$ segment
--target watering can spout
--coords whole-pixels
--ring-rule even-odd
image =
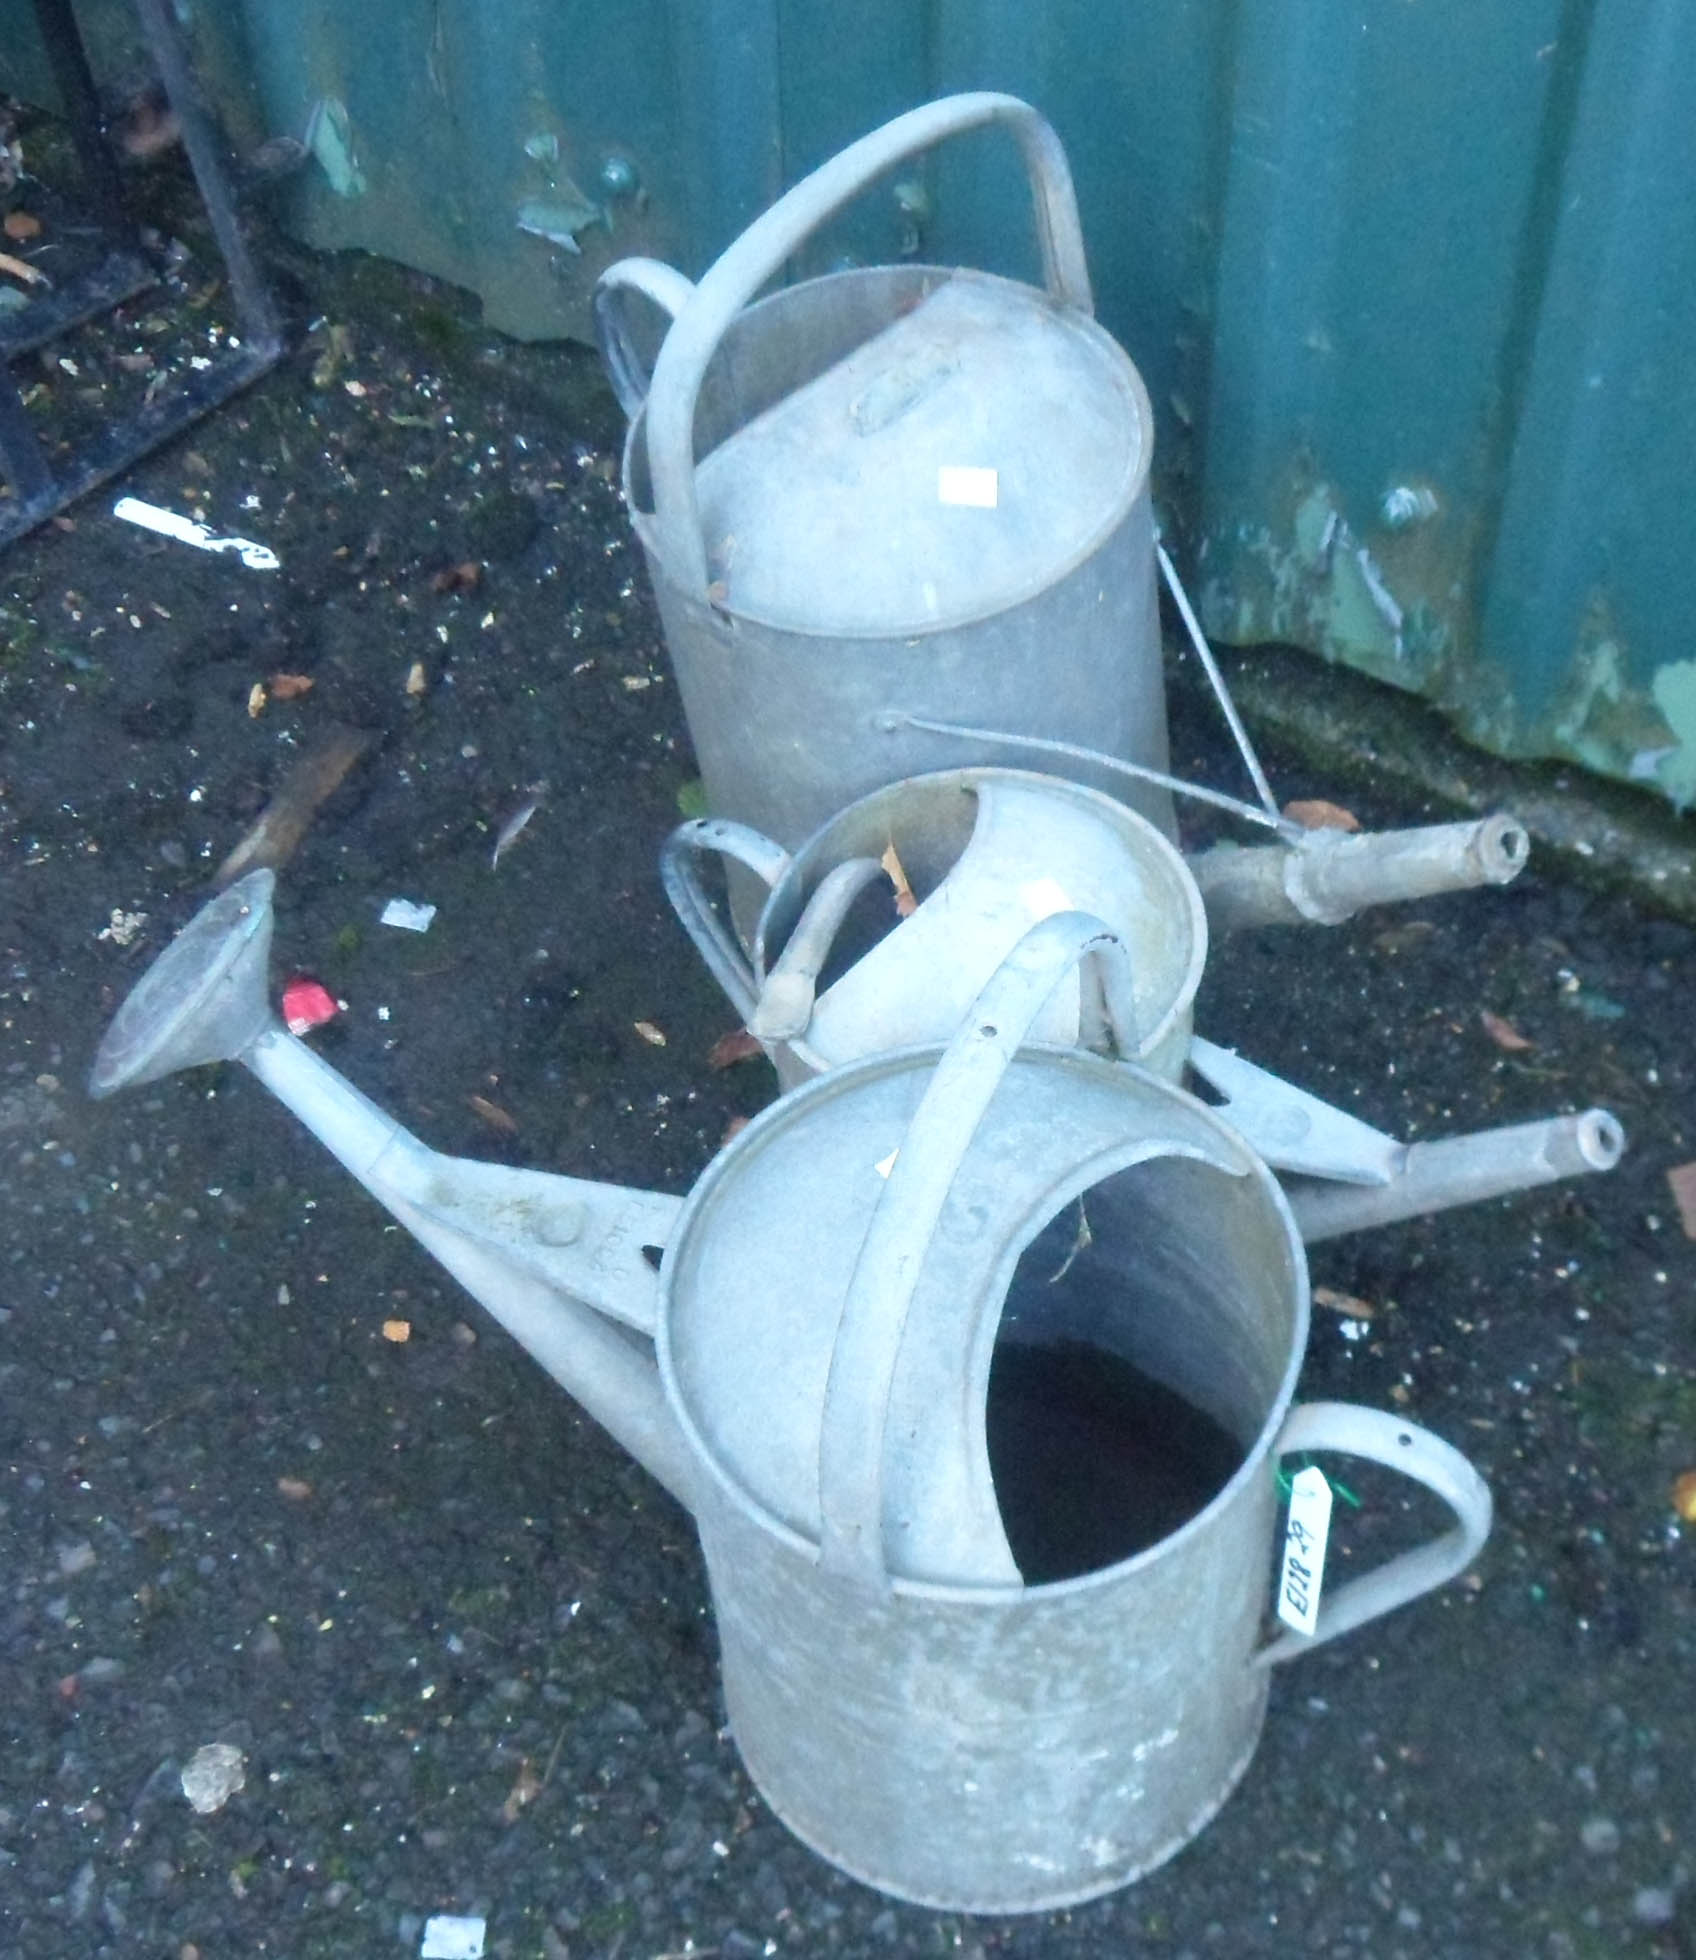
[[[1528,858],[1528,833],[1518,820],[1500,813],[1474,821],[1379,832],[1348,833],[1332,829],[1314,829],[1288,845],[1254,846],[1218,845],[1188,860],[1205,902],[1209,927],[1215,933],[1264,924],[1339,924],[1366,907],[1489,885],[1505,885],[1518,875]]]
[[[666,1404],[652,1348],[657,1305],[655,1258],[667,1242],[682,1201],[662,1194],[448,1156],[430,1149],[280,1025],[269,1006],[266,985],[274,876],[263,870],[241,880],[205,906],[147,973],[120,1009],[95,1059],[89,1089],[98,1098],[200,1063],[231,1059],[245,1065],[594,1418],[686,1506],[691,1506],[695,1474],[685,1441]]]

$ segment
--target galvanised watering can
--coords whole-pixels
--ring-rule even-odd
[[[1066,158],[1051,127],[1029,106],[1004,94],[947,97],[901,116],[816,169],[754,223],[694,286],[671,268],[639,258],[610,266],[596,288],[597,331],[630,423],[624,489],[652,578],[711,815],[745,823],[793,850],[845,803],[888,781],[994,753],[950,746],[913,727],[877,732],[873,716],[891,708],[1072,741],[1163,771],[1167,744],[1149,479],[1154,424],[1145,386],[1128,357],[1095,322],[1078,212]],[[1043,289],[968,269],[909,264],[857,267],[756,296],[826,221],[884,173],[946,139],[989,126],[1015,138],[1030,180]],[[1171,834],[1167,792],[1146,780],[1127,788],[1083,765],[1066,772],[1115,792]],[[632,293],[671,316],[649,381],[638,350]],[[749,939],[759,894],[745,881],[735,898],[738,930]]]
[[[1192,1032],[1192,1008],[1212,929],[1222,934],[1249,926],[1337,924],[1369,905],[1512,881],[1527,860],[1525,828],[1507,816],[1379,833],[1301,832],[1276,845],[1216,845],[1188,861],[1127,807],[1063,778],[980,766],[904,780],[873,792],[830,820],[793,854],[748,826],[710,817],[680,824],[662,850],[662,880],[681,923],[787,1089],[829,1068],[901,1046],[944,1039],[959,1023],[971,998],[1034,921],[1076,907],[1108,921],[1131,951],[1131,1016],[1121,1053],[1178,1082],[1188,1068],[1227,1104],[1230,1124],[1283,1179],[1306,1242],[1614,1167],[1625,1141],[1617,1121],[1602,1109],[1409,1145]],[[699,860],[715,854],[739,864],[769,888],[746,955],[699,876]],[[1061,980],[1033,1023],[1032,1038],[1091,1046],[1100,1011],[1080,975]],[[1266,824],[1266,814],[1190,783],[1173,785]],[[891,865],[906,879],[912,911],[902,917],[892,904]]]
[[[677,827],[661,853],[662,879],[680,922],[787,1087],[840,1063],[894,1048],[949,1039],[980,989],[1031,925],[1056,912],[1082,909],[1110,924],[1130,951],[1132,1015],[1126,1054],[1169,1079],[1178,1079],[1188,1052],[1193,1001],[1206,958],[1207,930],[1201,894],[1178,852],[1148,821],[1114,799],[1059,777],[982,766],[908,779],[874,791],[835,816],[791,855],[772,839],[726,819],[697,819]],[[747,955],[713,906],[699,874],[703,854],[721,855],[749,867],[769,888]],[[1091,1005],[1079,975],[1067,975],[1038,1013],[1032,1038],[1068,1044],[1085,1040]]]
[[[695,1516],[710,1577],[732,1730],[760,1791],[796,1833],[841,1868],[896,1896],[963,1911],[1017,1911],[1070,1903],[1123,1885],[1168,1857],[1204,1826],[1248,1766],[1265,1712],[1269,1667],[1444,1583],[1470,1562],[1490,1528],[1489,1492],[1464,1457],[1414,1424],[1352,1405],[1291,1406],[1310,1311],[1303,1247],[1278,1184],[1222,1116],[1138,1066],[1026,1040],[1051,992],[1087,958],[1109,1035],[1124,1040],[1134,993],[1124,944],[1088,915],[1061,911],[1032,927],[986,984],[954,1039],[834,1069],[775,1102],[712,1161],[687,1200],[440,1156],[402,1129],[275,1021],[265,994],[273,874],[258,871],[214,899],[143,978],[103,1041],[90,1084],[96,1096],[208,1059],[240,1059]],[[1386,1463],[1435,1491],[1455,1514],[1450,1531],[1327,1593],[1313,1637],[1265,1633],[1280,1454],[1334,1449]]]

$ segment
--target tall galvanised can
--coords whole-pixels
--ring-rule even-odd
[[[1095,319],[1071,174],[1054,130],[1027,104],[983,92],[945,99],[908,113],[845,150],[793,188],[732,245],[696,285],[654,260],[625,260],[608,269],[596,294],[602,350],[631,421],[624,460],[625,493],[650,570],[711,813],[749,824],[792,850],[844,805],[886,783],[941,767],[1010,759],[1004,745],[912,727],[913,718],[1071,743],[1164,771],[1167,753],[1151,503],[1152,409],[1138,370]],[[882,174],[945,138],[991,124],[1016,138],[1030,179],[1044,289],[978,271],[911,264],[847,269],[755,297],[826,220]],[[1171,833],[1166,790],[1066,762],[1065,772],[1130,803]],[[633,292],[671,316],[648,378]]]

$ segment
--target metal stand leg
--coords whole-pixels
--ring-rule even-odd
[[[94,83],[69,0],[34,0],[39,27],[53,67],[83,171],[83,188],[109,244],[98,264],[57,290],[40,294],[19,312],[0,318],[0,476],[11,493],[0,500],[0,546],[26,533],[186,428],[274,365],[284,349],[279,316],[243,237],[214,129],[165,0],[135,0],[141,29],[182,132],[183,145],[222,259],[240,330],[239,344],[55,466],[36,434],[9,367],[16,356],[42,347],[83,322],[106,312],[158,282],[125,211],[120,178],[101,126]]]

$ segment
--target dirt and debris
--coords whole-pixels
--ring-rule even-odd
[[[118,1952],[360,1957],[417,1951],[436,1918],[486,1921],[491,1951],[589,1956],[965,1953],[1022,1958],[1510,1955],[1675,1960],[1696,1950],[1696,1543],[1682,1491],[1696,1436],[1696,1253],[1669,1201],[1668,1170],[1696,1159],[1696,931],[1550,874],[1329,930],[1239,933],[1202,984],[1202,1032],[1410,1141],[1606,1103],[1631,1138],[1618,1173],[1316,1247],[1318,1314],[1300,1394],[1398,1408],[1462,1446],[1494,1483],[1496,1536],[1470,1581],[1274,1672],[1266,1733],[1238,1792],[1178,1860],[1107,1901],[1025,1921],[965,1920],[883,1900],[802,1848],[761,1803],[725,1732],[705,1578],[691,1523],[241,1071],[213,1066],[95,1106],[79,1088],[112,1010],[302,765],[351,729],[359,752],[298,809],[279,868],[276,974],[311,973],[349,1007],[311,1037],[381,1107],[441,1149],[680,1193],[774,1090],[768,1067],[710,1067],[723,1001],[664,906],[655,857],[699,777],[617,484],[618,415],[589,355],[498,342],[462,296],[424,277],[272,247],[294,349],[278,371],[116,486],[277,551],[266,576],[116,522],[96,499],[9,552],[0,615],[0,1176],[11,1226],[0,1281],[0,1706],[0,1948],[77,1959]],[[78,337],[29,410],[97,421],[144,389],[212,270],[202,238],[169,211],[188,248],[177,285]],[[1345,781],[1259,733],[1281,796],[1340,802],[1371,828],[1447,818],[1385,772]],[[1365,1465],[1333,1529],[1339,1570],[1391,1556],[1432,1523],[1420,1500]],[[1173,666],[1173,756],[1180,770],[1228,781],[1232,753],[1182,659]],[[204,1816],[182,1798],[183,1770],[210,1735],[240,1758],[244,1783]],[[489,877],[490,848],[520,785],[549,780],[549,814]],[[377,929],[392,895],[436,909],[428,935]],[[1620,1015],[1551,1014],[1570,973]],[[1478,1031],[1482,1001],[1538,1044],[1501,1047]],[[495,1082],[510,1134],[468,1099]]]

